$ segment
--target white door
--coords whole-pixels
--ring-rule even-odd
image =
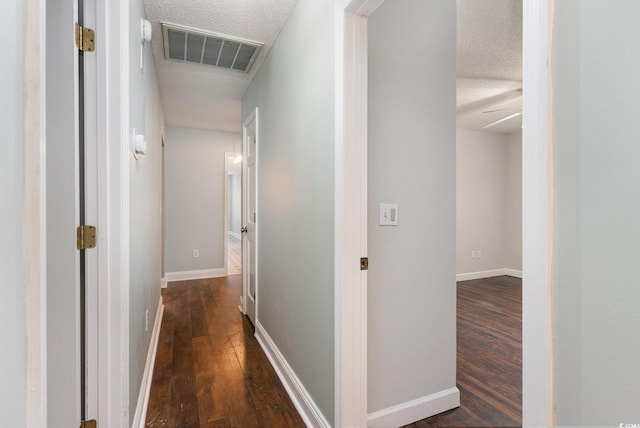
[[[87,12],[82,1],[51,0],[47,5],[46,62],[46,117],[47,141],[46,164],[46,190],[47,336],[47,425],[53,427],[80,426],[80,421],[94,418],[97,411],[97,383],[96,368],[97,354],[95,272],[96,266],[94,250],[78,250],[77,245],[77,226],[90,223],[95,215],[94,193],[90,191],[95,183],[95,157],[94,138],[85,139],[95,121],[86,123],[84,119],[92,114],[85,109],[85,99],[95,97],[95,92],[85,85],[86,66],[89,65],[89,82],[94,82],[95,58],[87,63],[85,53],[80,52],[75,44],[76,23],[81,21]],[[85,191],[93,197],[85,201]]]
[[[258,297],[256,271],[256,249],[257,199],[257,135],[258,113],[257,108],[243,124],[243,158],[242,179],[243,193],[242,216],[242,252],[243,304],[245,313],[255,326],[257,316],[257,301]]]

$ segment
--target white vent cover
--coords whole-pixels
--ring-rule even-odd
[[[263,44],[258,42],[242,39],[220,34],[204,31],[169,23],[161,22],[164,44],[165,59],[174,61],[195,63],[208,65],[245,72],[249,71]]]

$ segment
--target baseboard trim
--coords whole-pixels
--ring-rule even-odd
[[[164,278],[161,278],[161,288],[167,288],[167,286],[168,282],[166,278],[162,277]]]
[[[239,240],[241,240],[241,235],[238,233],[231,231],[226,232],[231,236]]]
[[[523,272],[520,270],[518,270],[507,268],[505,270],[505,275],[514,277],[519,278],[523,278]]]
[[[371,413],[367,417],[367,424],[368,428],[379,428],[400,427],[435,415],[460,406],[460,393],[457,386],[449,389],[442,391],[385,409]]]
[[[329,424],[307,391],[302,383],[298,378],[262,325],[256,321],[256,337],[285,388],[294,405],[300,414],[307,427],[330,428]]]
[[[506,268],[502,268],[504,269],[499,269],[467,273],[457,274],[456,279],[457,282],[464,281],[479,279],[490,278],[500,276],[511,276],[515,277],[522,278],[522,271]]]
[[[226,270],[223,268],[219,268],[217,269],[208,269],[187,271],[169,272],[166,273],[165,276],[167,282],[201,279],[222,277],[226,276]]]
[[[162,297],[160,297],[153,328],[146,361],[134,416],[132,426],[132,428],[144,428],[146,424],[146,417],[153,374],[159,338],[161,327],[164,308],[162,301]]]

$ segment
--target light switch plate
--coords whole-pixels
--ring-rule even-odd
[[[398,226],[398,204],[388,203],[380,203],[380,219],[379,224],[383,226]]]

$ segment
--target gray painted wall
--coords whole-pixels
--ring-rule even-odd
[[[552,332],[553,336],[554,400],[555,421],[557,425],[588,425],[611,426],[640,421],[640,371],[637,364],[640,351],[640,289],[638,285],[640,245],[640,120],[640,78],[640,56],[633,54],[640,51],[640,3],[635,0],[621,0],[614,3],[604,0],[563,0],[555,3],[552,66],[553,88],[554,212]]]
[[[224,247],[226,240],[224,220],[225,152],[234,152],[234,146],[240,138],[240,134],[184,128],[167,127],[165,141],[165,222],[166,244],[165,252],[166,272],[174,272],[224,268]],[[193,258],[193,249],[199,250],[200,258]]]
[[[334,105],[334,6],[332,2],[312,0],[300,0],[264,63],[243,98],[243,117],[247,117],[255,107],[259,107],[259,133],[258,240],[258,312],[259,320],[329,422],[333,422],[334,404]]]
[[[406,0],[401,2],[387,1],[369,17],[369,205],[368,341],[368,412],[374,412],[454,387],[456,382],[455,279],[455,139],[456,61],[455,57],[456,19],[455,3],[435,0]],[[399,203],[398,227],[378,226],[378,204],[384,202]]]
[[[229,183],[228,181],[229,189],[229,217],[228,230],[240,234],[241,224],[242,193],[241,184],[241,175],[239,170],[234,170],[233,174],[229,174]]]
[[[80,417],[80,398],[79,301],[79,253],[76,248],[74,236],[76,227],[79,223],[76,189],[77,181],[77,156],[76,115],[77,93],[74,87],[74,59],[77,53],[68,43],[74,36],[74,29],[61,23],[74,21],[73,4],[63,0],[47,1],[46,56],[46,235],[46,259],[47,399],[47,426],[72,426],[78,424]]]
[[[24,96],[23,92],[24,78],[24,37],[25,7],[23,0],[9,0],[3,4],[3,12],[0,16],[0,37],[4,40],[10,40],[6,47],[6,60],[0,64],[0,108],[3,113],[0,117],[0,132],[4,139],[0,149],[0,198],[2,205],[0,227],[0,270],[3,276],[3,296],[0,300],[0,328],[2,332],[2,345],[0,353],[0,411],[3,426],[21,427],[26,425],[26,352],[24,304],[23,247],[22,243],[24,180]]]
[[[129,315],[130,321],[129,342],[130,397],[130,416],[132,420],[136,408],[156,313],[160,297],[161,275],[161,215],[162,153],[161,140],[164,129],[164,118],[159,96],[157,77],[149,44],[145,44],[145,69],[143,74],[139,68],[140,42],[140,21],[145,15],[141,0],[134,0],[130,4],[130,127],[146,136],[147,144],[147,153],[136,160],[131,153],[129,159],[130,187],[130,273],[129,277],[130,283]],[[149,326],[146,331],[145,314],[148,310]]]
[[[506,180],[507,184],[506,207],[507,212],[506,219],[507,234],[506,257],[506,268],[522,271],[522,131],[513,133],[507,135],[507,169]]]
[[[522,137],[521,132],[506,134],[458,128],[456,139],[456,196],[457,204],[456,271],[460,274],[507,268],[517,270],[522,270],[522,221],[521,217],[522,203],[522,166],[521,157]],[[481,258],[472,258],[472,250],[481,250]]]

